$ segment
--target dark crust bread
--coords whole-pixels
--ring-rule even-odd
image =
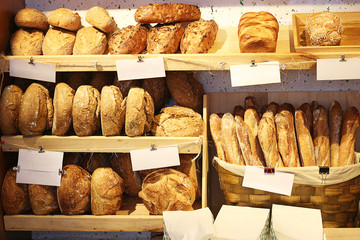
[[[142,88],[150,94],[154,102],[154,108],[156,112],[158,111],[164,106],[165,102],[169,95],[169,93],[168,89],[166,85],[166,79],[164,78],[153,78],[151,79],[146,79],[143,81]]]
[[[184,27],[179,23],[172,25],[166,25],[152,28],[149,32],[147,40],[147,52],[155,54],[170,54],[174,53],[178,50],[181,38],[184,32]]]
[[[15,85],[10,85],[5,88],[0,99],[0,126],[1,132],[5,135],[15,135],[19,133],[18,123],[19,111],[21,100],[23,95],[23,91],[19,87]]]

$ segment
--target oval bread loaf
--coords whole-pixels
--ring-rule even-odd
[[[64,29],[75,32],[82,28],[81,21],[81,19],[78,13],[66,8],[59,8],[55,10],[50,12],[48,16],[48,21],[50,25]]]
[[[46,31],[49,27],[48,20],[47,16],[43,13],[33,8],[25,8],[20,10],[19,10],[15,16],[15,20],[14,18],[15,24],[19,27],[30,28],[34,28],[39,29],[43,31]]]
[[[39,185],[30,184],[28,187],[31,208],[34,214],[37,215],[45,215],[55,213],[59,211],[59,209],[57,201],[57,195],[56,193],[57,189],[55,186],[51,186]]]
[[[107,10],[101,7],[97,6],[95,6],[88,10],[85,17],[86,21],[95,27],[106,33],[110,33],[113,32],[117,25],[115,21],[109,14]]]
[[[10,42],[11,51],[13,55],[21,55],[25,56],[36,55],[41,55],[42,51],[42,47],[44,39],[44,34],[42,31],[35,29],[23,29],[19,28],[12,36]]]
[[[15,135],[20,133],[18,125],[19,110],[21,101],[23,95],[23,91],[19,87],[15,85],[8,85],[3,91],[0,100],[0,128],[3,135]]]

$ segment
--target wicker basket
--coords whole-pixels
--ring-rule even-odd
[[[329,185],[319,185],[293,184],[292,192],[291,196],[286,196],[278,194],[250,188],[242,187],[243,177],[235,174],[225,169],[215,162],[214,163],[219,175],[220,185],[225,197],[227,204],[232,205],[271,208],[271,204],[279,204],[320,209],[322,213],[323,228],[348,227],[354,227],[360,196],[360,175],[352,179],[339,184]]]

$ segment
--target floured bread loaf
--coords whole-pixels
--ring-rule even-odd
[[[75,32],[82,28],[81,21],[81,19],[78,13],[66,8],[59,8],[55,10],[50,12],[48,16],[48,21],[50,25],[64,29]]]
[[[44,39],[42,47],[43,54],[46,55],[70,55],[72,54],[75,41],[75,33],[70,31],[65,30],[58,28],[50,28],[47,32]]]
[[[106,33],[111,33],[116,28],[117,24],[116,24],[114,19],[110,16],[107,10],[101,7],[97,6],[95,6],[88,10],[85,17],[86,21],[95,27]]]
[[[82,28],[77,32],[73,52],[74,55],[99,55],[104,53],[106,49],[107,45],[107,35],[93,27],[85,27],[83,28]]]
[[[15,20],[14,18],[15,23],[18,27],[29,28],[34,28],[39,29],[43,31],[46,31],[49,27],[48,20],[45,14],[33,8],[26,8],[19,10],[15,16]]]
[[[42,47],[44,39],[44,34],[42,31],[35,29],[18,29],[12,36],[10,42],[11,51],[13,55],[22,55],[26,56],[33,55],[41,55],[42,51]]]

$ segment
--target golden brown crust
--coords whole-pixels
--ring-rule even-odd
[[[151,54],[170,54],[174,53],[178,50],[181,38],[184,32],[184,27],[179,23],[172,25],[156,26],[150,29],[147,40],[147,52]]]
[[[200,21],[193,22],[189,24],[184,33],[181,40],[180,47],[181,53],[185,54],[206,53],[213,45],[215,41],[217,34],[218,30],[218,26],[214,20],[204,21],[206,20],[198,20]]]
[[[180,161],[180,165],[174,169],[187,175],[192,181],[196,190],[196,199],[198,199],[201,197],[201,193],[200,189],[197,175],[196,162],[195,157],[197,156],[194,154],[179,154]]]
[[[322,105],[318,105],[313,111],[313,134],[314,148],[315,162],[317,166],[330,166],[330,144],[329,133],[328,114],[326,110]]]
[[[314,166],[316,165],[314,152],[314,146],[312,137],[310,133],[308,119],[304,112],[301,110],[296,110],[295,115],[295,124],[298,143],[298,145],[300,156],[302,162],[302,166]]]
[[[15,23],[18,27],[33,28],[39,29],[43,31],[46,31],[49,27],[47,16],[43,13],[33,8],[25,8],[20,10],[19,10],[15,16],[15,20],[14,18]]]
[[[108,46],[110,54],[138,54],[146,48],[147,37],[148,33],[148,29],[140,24],[135,25],[137,26],[130,25],[122,29],[116,30],[112,33],[110,37]]]
[[[166,82],[171,95],[175,101],[178,105],[190,108],[197,112],[202,113],[202,108],[204,91],[203,87],[201,83],[195,79],[193,73],[187,72],[167,72]]]
[[[0,100],[0,128],[3,135],[15,135],[20,133],[18,125],[19,110],[21,101],[23,95],[23,91],[19,87],[15,85],[8,85],[3,91]]]
[[[77,32],[81,27],[82,29],[81,20],[81,19],[78,13],[66,8],[58,8],[58,9],[51,11],[48,16],[48,21],[50,25],[61,28],[71,31]]]
[[[104,53],[106,49],[107,45],[107,35],[93,27],[83,27],[77,32],[73,52],[74,55],[100,55]]]
[[[44,39],[42,47],[43,54],[46,55],[70,55],[72,54],[75,41],[75,34],[74,32],[68,31],[58,28],[50,28],[47,32]]]
[[[268,12],[260,11],[262,12],[248,12],[242,15],[239,22],[238,27],[239,46],[241,52],[253,53],[266,52],[276,52],[276,47],[279,28],[279,25],[276,18],[272,14]]]
[[[210,115],[209,119],[209,123],[211,135],[217,151],[217,154],[218,158],[224,161],[227,161],[225,157],[224,148],[224,143],[222,135],[221,126],[221,119],[218,115],[213,113],[213,114]]]
[[[57,213],[59,210],[56,191],[58,189],[54,186],[37,185],[31,184],[30,184],[28,187],[30,202],[32,210],[35,215],[45,215],[50,214]]]
[[[307,119],[307,123],[309,130],[312,136],[313,130],[313,110],[312,106],[308,103],[303,103],[299,108],[300,111],[301,109],[304,113]],[[316,102],[314,100],[314,102],[312,104]],[[317,106],[317,101],[316,104]]]
[[[44,34],[42,31],[35,29],[23,29],[19,28],[12,36],[10,42],[10,44],[12,55],[22,55],[26,56],[35,55],[41,55],[42,51],[42,46],[44,39]]]
[[[107,10],[101,7],[97,6],[96,6],[89,9],[86,14],[85,20],[92,25],[97,28],[106,33],[110,33],[113,32],[117,25],[115,21],[109,14]]]
[[[169,93],[169,91],[166,85],[166,79],[164,78],[154,78],[150,79],[146,79],[143,81],[142,88],[149,93],[152,98],[154,102],[154,106],[155,112],[157,112],[164,106],[165,102],[168,97]]]
[[[201,15],[200,9],[194,5],[183,4],[175,3],[177,4],[159,3],[155,3],[157,4],[152,4],[144,6],[139,7],[135,13],[134,18],[135,16],[135,21],[142,23],[164,23],[183,22],[199,20]]]
[[[341,129],[343,114],[342,108],[340,104],[336,101],[332,101],[329,111],[329,116],[330,138],[330,166],[333,167],[337,167],[339,162],[340,147],[341,133]]]

